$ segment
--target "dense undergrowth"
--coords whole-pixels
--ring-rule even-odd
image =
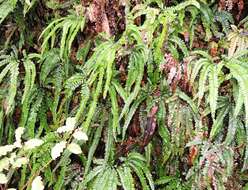
[[[229,189],[248,189],[248,83],[248,19],[247,14],[248,4],[242,0],[187,0],[183,1],[169,0],[133,0],[129,1],[107,0],[39,0],[0,0],[0,171],[0,189],[65,190],[97,189],[110,190],[120,189],[129,190],[150,190]]]

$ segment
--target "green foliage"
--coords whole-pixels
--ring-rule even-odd
[[[44,38],[41,48],[42,48],[42,54],[48,48],[52,48],[54,47],[55,39],[59,31],[62,30],[61,38],[60,43],[60,58],[64,58],[68,57],[69,53],[70,53],[72,44],[76,36],[80,30],[82,31],[84,27],[85,23],[85,17],[79,13],[78,14],[74,13],[75,14],[68,15],[67,17],[63,17],[55,20],[48,25],[43,31],[40,36]],[[50,45],[49,43],[50,40]]]
[[[17,0],[1,0],[0,3],[0,25],[3,21],[8,15],[10,13],[14,10],[15,6],[16,6]]]
[[[0,184],[6,184],[4,188],[33,189],[37,185],[42,189],[81,189],[127,190],[142,189],[146,190],[163,189],[173,190],[206,189],[240,189],[247,183],[246,174],[248,167],[248,58],[247,17],[238,23],[234,13],[222,10],[217,1],[200,1],[194,0],[180,1],[169,1],[151,0],[138,2],[122,2],[118,5],[114,2],[101,6],[94,2],[86,2],[75,0],[60,2],[53,0],[46,1],[28,0],[22,1],[0,0],[0,48],[0,143]],[[105,35],[102,31],[108,30],[110,34]]]
[[[105,165],[104,160],[97,160],[97,166],[87,175],[86,175],[85,179],[79,188],[79,189],[83,189],[87,183],[91,183],[91,188],[94,189],[100,188],[107,189],[117,189],[117,186],[122,186],[126,190],[130,190],[135,189],[136,183],[135,185],[134,177],[131,173],[135,173],[139,179],[142,189],[154,189],[154,184],[149,170],[146,165],[146,160],[140,154],[133,152],[128,155],[127,158],[119,158],[122,163],[121,165]],[[113,178],[109,178],[113,176]]]

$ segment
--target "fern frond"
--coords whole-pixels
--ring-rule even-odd
[[[116,169],[112,169],[111,176],[110,174],[109,179],[110,179],[108,183],[107,189],[112,190],[117,190],[117,186],[119,183],[118,177]]]
[[[219,84],[218,75],[217,66],[215,65],[211,65],[209,73],[209,102],[212,115],[213,120],[215,120],[215,113],[217,105],[218,94],[218,90]]]
[[[110,118],[108,123],[109,123],[108,127],[106,143],[105,150],[104,161],[105,163],[103,164],[107,165],[109,161],[110,159],[111,161],[111,156],[113,153],[113,126],[112,119]]]
[[[119,117],[119,122],[123,117],[126,113],[127,113],[130,106],[133,101],[137,96],[141,88],[140,85],[143,77],[144,67],[145,64],[147,60],[147,53],[144,48],[146,48],[143,46],[137,47],[143,49],[138,49],[140,54],[138,61],[138,75],[136,79],[136,82],[134,88],[132,92],[129,96],[125,103],[125,104]]]
[[[85,186],[91,181],[99,174],[103,171],[104,171],[104,168],[106,168],[102,165],[98,166],[96,166],[85,178],[79,185],[78,190],[85,189]]]
[[[84,111],[86,107],[86,105],[90,97],[90,92],[89,88],[85,85],[82,85],[81,90],[81,97],[82,99],[78,110],[75,117],[77,122],[78,122]]]
[[[139,168],[135,165],[133,163],[129,163],[129,165],[136,174],[138,177],[140,182],[143,189],[144,190],[149,190],[149,186],[147,184],[145,176],[141,168]]]
[[[224,142],[227,146],[228,145],[232,142],[235,137],[236,130],[238,125],[237,126],[237,121],[236,117],[233,117],[233,110],[234,109],[230,109],[229,116],[229,120],[227,134]],[[233,106],[231,107],[233,108]]]
[[[142,168],[145,175],[147,179],[150,186],[151,190],[154,190],[155,189],[154,184],[154,182],[151,174],[149,170],[146,166],[145,164],[143,167],[144,168]]]
[[[17,92],[18,80],[19,70],[17,62],[15,62],[15,66],[14,64],[10,71],[10,85],[8,91],[9,91],[7,99],[7,103],[6,114],[9,114],[13,109],[15,100],[14,102],[14,100]]]
[[[31,60],[27,59],[25,60],[24,61],[25,75],[24,84],[25,88],[24,86],[24,92],[22,98],[22,103],[24,103],[25,99],[28,97],[31,92],[34,85],[36,74],[36,69],[34,64]]]
[[[230,108],[229,106],[226,106],[220,110],[216,118],[216,119],[213,124],[210,134],[210,138],[213,139],[218,134],[220,129],[223,125],[223,121],[225,117],[228,113]]]
[[[211,65],[210,63],[205,66],[204,67],[201,71],[199,79],[199,83],[198,96],[198,104],[199,106],[202,99],[206,89],[204,88],[207,86],[205,86],[209,71],[210,71]]]
[[[128,97],[127,93],[124,89],[120,84],[120,83],[115,80],[113,80],[112,83],[115,88],[116,92],[117,90],[118,95],[120,95],[120,96],[124,101],[125,102],[126,102]]]
[[[130,168],[126,166],[122,166],[124,167],[118,167],[117,170],[122,186],[124,189],[125,190],[133,190],[135,189],[134,185],[134,181],[132,176]]]
[[[234,22],[234,20],[232,14],[226,11],[220,10],[221,11],[216,11],[214,17],[214,19],[220,23],[221,23],[223,30],[226,34],[228,34],[230,29],[230,24],[233,24]]]
[[[103,127],[105,119],[105,117],[104,119],[105,113],[103,113],[102,116],[100,125],[97,129],[94,135],[93,141],[89,150],[87,161],[85,168],[85,171],[84,176],[86,176],[88,174],[90,167],[93,157],[94,154],[99,143],[99,139],[100,140]]]
[[[209,40],[212,36],[211,28],[212,22],[213,19],[214,21],[214,16],[212,12],[209,7],[205,4],[202,3],[201,6],[201,10],[200,8],[201,13],[201,17],[203,26],[205,29],[206,37],[205,37],[208,42]]]
[[[8,65],[1,71],[0,76],[0,83],[1,83],[3,79],[7,74],[10,70],[11,72],[12,67],[13,69],[17,63],[15,60],[11,59]]]
[[[4,20],[15,8],[17,3],[17,0],[3,0],[5,1],[0,1],[0,25]]]
[[[52,49],[52,50],[46,53],[43,58],[42,61],[41,69],[40,78],[41,83],[44,84],[46,83],[46,80],[49,74],[54,69],[58,66],[59,66],[61,62],[60,63],[60,58],[58,53],[58,49]]]
[[[145,97],[146,96],[140,96],[142,97],[138,97],[136,101],[134,101],[128,113],[126,118],[125,119],[125,120],[122,131],[122,139],[126,138],[125,137],[126,131],[130,123],[132,118],[141,102],[144,101]]]
[[[64,183],[65,173],[66,175],[67,166],[63,166],[60,171],[59,177],[58,178],[54,187],[54,190],[58,190],[62,189]]]
[[[109,90],[112,77],[113,72],[113,68],[112,67],[114,66],[112,66],[115,59],[116,49],[117,48],[114,48],[110,49],[107,53],[106,58],[105,58],[107,66],[106,67],[106,80],[103,92],[103,98],[105,99],[107,95],[107,93]]]
[[[235,107],[234,112],[233,114],[235,118],[237,117],[241,110],[244,102],[244,97],[243,95],[240,87],[237,86],[239,85],[235,85],[233,89],[235,90],[233,91],[236,91],[238,95],[235,97],[234,96],[235,100]]]
[[[199,72],[204,65],[208,64],[208,60],[206,59],[199,59],[199,60],[193,63],[193,68],[191,72],[190,81],[190,83],[192,86],[196,78],[199,73]]]
[[[68,79],[66,80],[65,84],[65,88],[68,95],[73,94],[71,93],[77,89],[75,88],[77,88],[81,85],[83,84],[85,77],[84,75],[80,73],[76,73],[76,74],[72,76]]]
[[[176,36],[172,36],[174,37],[170,38],[170,42],[171,41],[177,44],[178,46],[182,51],[184,55],[184,57],[188,57],[189,55],[189,53],[187,47],[184,42],[183,40]]]
[[[58,19],[50,23],[45,30],[41,33],[40,37],[44,38],[41,48],[42,46],[42,53],[44,53],[48,46],[49,41],[51,38],[52,42],[50,47],[53,48],[54,44],[53,43],[55,37],[58,32],[62,29],[62,36],[60,42],[60,54],[59,54],[61,58],[64,58],[70,54],[71,48],[72,43],[74,40],[77,34],[84,26],[85,22],[85,18],[84,16],[70,15],[69,16],[61,18]]]
[[[44,97],[44,93],[41,91],[40,91],[36,98],[35,102],[33,103],[31,108],[30,111],[29,116],[27,121],[27,125],[25,126],[27,129],[27,133],[28,133],[30,137],[34,138],[35,136],[35,125],[38,113],[43,101]]]
[[[227,63],[226,66],[230,69],[233,76],[238,82],[239,85],[244,98],[244,102],[246,113],[246,124],[248,124],[248,94],[247,96],[248,88],[248,76],[247,78],[248,71],[243,67],[237,64],[236,65],[233,59],[232,61]]]
[[[110,177],[112,172],[112,168],[110,166],[106,166],[108,167],[105,167],[104,171],[97,176],[93,183],[93,187],[92,188],[93,190],[102,189],[110,189],[109,185],[110,183],[108,182],[112,179],[108,178]]]
[[[96,89],[93,95],[93,99],[90,105],[90,106],[87,116],[86,120],[83,124],[82,127],[85,132],[89,131],[88,130],[88,128],[92,119],[97,105],[97,101],[102,90],[102,86],[104,74],[104,72],[103,68],[100,68],[100,72],[97,85],[96,88]]]
[[[111,104],[111,110],[113,117],[113,122],[112,120],[113,126],[113,135],[116,141],[117,136],[120,132],[119,124],[118,117],[119,119],[119,114],[118,114],[119,112],[117,99],[116,92],[114,88],[115,87],[110,87],[109,94],[110,94]]]

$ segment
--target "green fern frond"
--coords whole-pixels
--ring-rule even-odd
[[[54,187],[54,190],[58,190],[62,189],[64,182],[64,180],[67,168],[66,166],[63,166],[60,171],[59,177],[58,178]]]
[[[115,80],[113,80],[112,83],[115,88],[115,89],[120,96],[124,101],[125,102],[126,102],[128,97],[128,93],[126,92],[124,88],[122,88],[122,87],[119,82],[118,82]]]
[[[141,168],[139,168],[135,165],[133,163],[129,163],[130,166],[135,173],[138,177],[140,182],[143,189],[144,190],[149,190],[149,185],[148,187],[147,182],[144,174]]]
[[[193,84],[202,67],[205,67],[206,64],[208,64],[208,59],[201,59],[197,60],[197,61],[193,63],[193,67],[191,72],[190,75],[190,83],[193,87]]]
[[[34,138],[35,136],[35,125],[39,111],[40,108],[43,102],[44,98],[44,93],[41,91],[40,91],[36,98],[34,102],[31,106],[27,122],[27,125],[25,127],[27,128],[27,132],[29,135],[29,136]]]
[[[228,34],[230,29],[230,24],[233,24],[234,22],[234,20],[232,14],[226,11],[220,10],[222,11],[216,11],[214,17],[215,20],[219,22],[222,26],[223,30],[226,34]]]
[[[51,40],[51,43],[50,48],[54,48],[54,42],[53,42],[58,32],[62,29],[62,36],[60,42],[60,54],[59,54],[61,58],[64,58],[68,56],[71,50],[72,43],[74,40],[78,32],[84,28],[85,21],[85,17],[83,16],[78,15],[74,14],[76,15],[70,15],[66,17],[60,18],[50,23],[45,30],[41,33],[40,37],[44,37],[43,43],[41,47],[42,49],[42,53],[46,52],[45,51],[49,46],[49,40]]]
[[[206,40],[208,41],[212,36],[211,27],[212,23],[211,25],[213,18],[214,20],[214,16],[212,12],[209,7],[205,4],[201,4],[201,7],[203,8],[200,9],[202,17],[201,15],[201,17],[203,26],[205,30],[206,36]]]
[[[17,78],[18,80],[19,69],[17,64],[15,64],[15,65],[12,69],[11,67],[10,76],[10,80],[9,93],[7,99],[7,105],[6,114],[8,114],[12,111],[14,107],[14,102],[16,101],[14,101],[17,91],[18,82]]]
[[[109,177],[110,180],[109,180],[107,189],[112,190],[117,190],[117,186],[119,183],[117,172],[115,169],[112,169],[111,174]]]
[[[15,9],[17,2],[17,0],[1,0],[0,3],[0,25],[8,15]]]
[[[137,47],[137,57],[139,57],[139,59],[137,59],[137,63],[138,75],[136,78],[136,82],[133,90],[130,94],[126,101],[121,113],[119,117],[119,122],[123,117],[126,113],[127,113],[130,106],[133,101],[138,95],[139,92],[141,88],[141,83],[143,76],[144,68],[145,64],[147,61],[147,55],[148,57],[147,51],[146,51],[144,46],[141,46]]]
[[[75,88],[77,88],[84,83],[85,78],[84,74],[80,73],[76,73],[76,74],[72,76],[65,82],[65,86],[66,92],[68,95],[73,94],[71,93],[77,89]]]
[[[99,174],[94,181],[93,185],[92,190],[104,189],[108,189],[108,183],[110,179],[109,178],[111,175],[112,170],[111,167],[107,166],[102,173]]]
[[[124,139],[126,134],[126,131],[130,123],[132,118],[141,102],[144,101],[145,97],[146,98],[145,96],[140,96],[142,97],[138,97],[137,100],[135,100],[130,108],[130,109],[125,119],[125,120],[122,131],[122,139]]]
[[[248,87],[247,89],[248,85],[247,80],[248,79],[247,75],[248,73],[247,69],[246,69],[240,65],[235,63],[233,59],[231,62],[226,63],[226,65],[230,70],[233,76],[238,82],[239,86],[244,97],[244,102],[246,113],[246,124],[248,121],[248,95],[247,97]]]
[[[220,110],[216,118],[216,119],[213,124],[210,134],[210,138],[213,139],[219,132],[221,128],[222,126],[223,128],[223,121],[225,117],[228,113],[230,109],[230,107],[228,106],[226,106]]]
[[[97,102],[100,94],[102,90],[102,85],[103,87],[102,83],[103,83],[104,72],[103,68],[100,68],[100,73],[98,79],[97,85],[95,91],[93,95],[93,99],[90,105],[90,106],[87,116],[86,120],[83,124],[82,127],[85,132],[89,131],[88,130],[88,128],[93,117],[95,110],[97,106]]]
[[[24,86],[24,92],[22,98],[22,103],[24,103],[25,99],[28,97],[32,90],[35,82],[36,73],[36,69],[34,64],[30,59],[26,59],[25,61],[24,59],[25,76],[24,83],[25,88]]]
[[[99,143],[101,136],[102,130],[104,125],[105,119],[105,113],[102,113],[102,116],[100,125],[97,129],[94,135],[93,141],[89,150],[87,161],[85,168],[84,175],[85,177],[88,174],[90,167],[93,157],[94,154]]]
[[[110,87],[109,94],[110,94],[111,104],[111,110],[113,117],[113,122],[112,120],[113,126],[113,135],[116,141],[116,139],[118,134],[120,134],[119,119],[118,121],[119,116],[119,112],[117,99],[116,92],[114,88],[115,87]]]
[[[218,95],[218,91],[219,83],[218,76],[217,65],[211,65],[211,67],[209,73],[209,102],[212,115],[213,121],[215,118],[215,114],[217,105]]]
[[[52,49],[52,50],[46,53],[41,61],[42,63],[41,67],[40,80],[42,84],[45,84],[46,82],[46,80],[49,74],[53,70],[61,64],[60,58],[58,52],[59,52],[58,49]]]
[[[108,126],[107,136],[105,150],[104,161],[105,163],[103,164],[107,165],[109,161],[110,161],[113,154],[113,125],[111,117],[108,122],[109,123]]]
[[[241,88],[236,84],[235,83],[233,88],[235,101],[235,107],[234,112],[233,114],[235,118],[238,116],[241,110],[244,103],[244,97],[242,93]],[[235,94],[236,91],[237,94]]]
[[[124,167],[118,167],[117,170],[122,186],[124,189],[125,190],[133,190],[135,189],[134,182],[131,172],[130,168],[126,166],[122,166]]]
[[[103,171],[104,171],[105,167],[102,165],[98,166],[97,166],[91,171],[90,172],[85,178],[79,185],[78,190],[85,189],[86,185],[91,181],[99,174]]]
[[[209,72],[211,67],[211,63],[208,63],[208,64],[204,66],[200,73],[199,81],[198,96],[198,105],[200,105],[200,103],[204,95],[206,88],[206,83]]]
[[[229,116],[229,120],[227,133],[224,143],[227,145],[229,145],[233,140],[235,138],[236,132],[238,126],[237,122],[238,124],[236,117],[233,117],[233,105],[231,109],[230,108]]]
[[[77,112],[75,118],[76,116],[76,121],[78,122],[84,111],[86,107],[86,105],[90,97],[90,91],[87,85],[82,85],[81,90],[81,95],[82,101],[81,99],[80,105]]]
[[[106,67],[106,81],[104,87],[103,94],[103,98],[105,99],[107,95],[107,93],[109,90],[110,86],[113,73],[113,64],[115,59],[116,49],[117,48],[113,48],[108,51],[105,59],[106,63],[104,64],[108,65]]]
[[[189,55],[188,49],[187,48],[183,40],[182,41],[179,37],[175,36],[172,36],[174,37],[170,38],[170,42],[171,41],[177,44],[178,46],[182,51],[184,55],[184,57],[188,57]]]

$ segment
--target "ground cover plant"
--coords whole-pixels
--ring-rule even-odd
[[[0,163],[0,189],[59,190],[123,190],[163,190],[248,189],[248,15],[248,1],[242,0],[101,0],[0,0]]]

